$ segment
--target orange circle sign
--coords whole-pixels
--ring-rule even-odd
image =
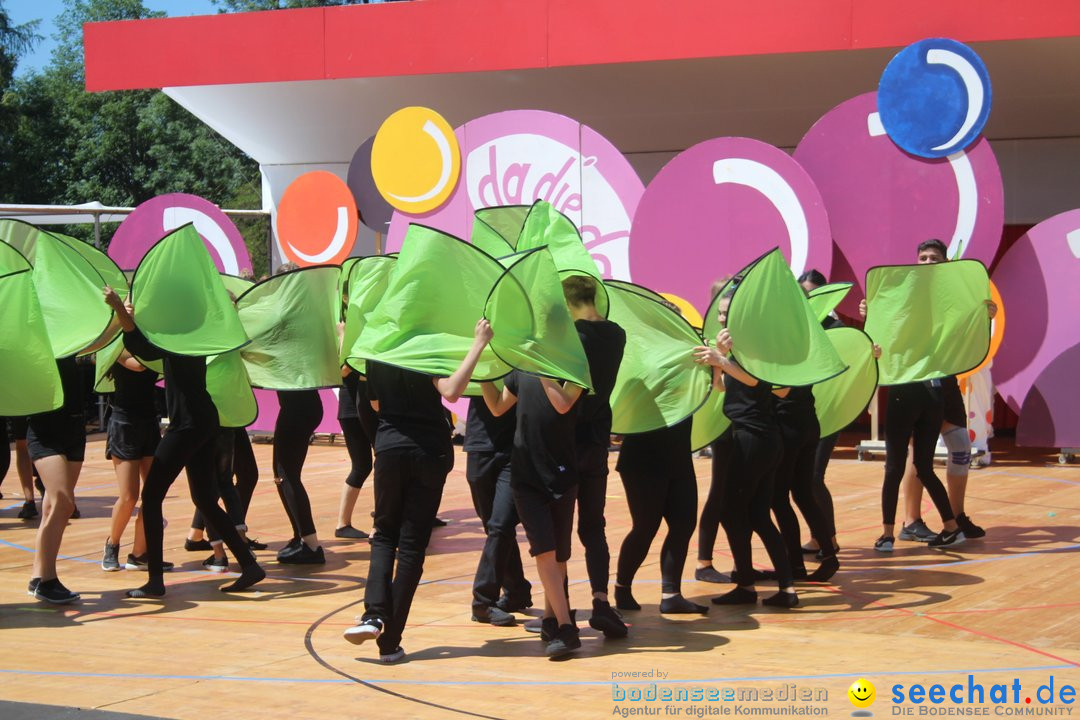
[[[958,375],[958,380],[964,381],[984,369],[993,359],[999,350],[1004,337],[1006,320],[1004,303],[1002,297],[995,284],[990,280],[991,301],[997,306],[997,313],[992,321],[991,336],[987,356],[979,366],[969,372]]]
[[[435,210],[444,204],[455,189],[461,170],[460,148],[455,133],[446,120],[433,110],[421,107],[408,107],[395,112],[383,122],[374,139],[371,154],[371,166],[372,176],[381,195],[395,209],[412,214],[422,214]]]
[[[331,172],[315,171],[298,176],[287,188],[278,205],[276,215],[276,232],[282,250],[287,258],[301,267],[322,264],[340,264],[351,252],[355,243],[358,227],[358,213],[352,193],[345,182]]]

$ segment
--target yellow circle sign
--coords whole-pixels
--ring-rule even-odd
[[[876,691],[874,685],[865,679],[860,678],[851,685],[848,690],[848,697],[853,706],[860,708],[866,708],[873,704],[876,698]]]
[[[699,329],[703,327],[703,319],[701,315],[693,305],[685,299],[672,293],[660,293],[660,295],[679,308],[682,315],[692,326]]]
[[[439,208],[446,202],[456,187],[461,171],[460,147],[453,129],[436,111],[422,107],[408,107],[397,111],[384,121],[374,138],[371,154],[371,171],[376,186],[383,198],[395,209],[412,214],[424,214]]]

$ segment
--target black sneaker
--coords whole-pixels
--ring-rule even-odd
[[[964,532],[958,528],[957,530],[950,532],[944,530],[928,543],[928,547],[939,548],[954,546],[963,543],[966,538]]]
[[[704,568],[697,568],[695,571],[695,580],[701,582],[720,583],[729,583],[732,581],[730,576],[719,572],[711,565]]]
[[[28,587],[27,594],[32,597],[34,596],[37,588],[40,583],[41,579],[37,577],[31,579],[28,583]]]
[[[299,538],[294,537],[282,548],[277,552],[277,559],[279,562],[284,558],[294,553],[298,552],[303,544]]]
[[[511,614],[500,609],[496,606],[488,607],[478,606],[473,608],[471,620],[475,622],[490,624],[496,626],[511,626],[516,624],[516,618]]]
[[[503,594],[496,603],[495,607],[504,612],[510,613],[521,612],[533,606],[533,602],[531,596],[519,600]]]
[[[367,640],[379,638],[384,628],[384,624],[382,620],[378,618],[370,618],[365,620],[361,619],[358,624],[345,630],[343,634],[344,639],[353,644],[361,644]]]
[[[527,632],[540,634],[542,640],[546,642],[551,640],[559,626],[555,617],[546,617],[544,618],[535,618],[523,623],[523,627]],[[571,609],[570,613],[571,617],[571,622],[576,625],[576,610]]]
[[[922,542],[928,542],[938,535],[928,527],[920,517],[909,525],[903,525],[898,536],[900,540]]]
[[[247,540],[248,548],[253,551],[260,551],[268,549],[268,544],[261,542],[257,539],[249,539]]]
[[[57,577],[50,580],[39,582],[34,589],[33,595],[36,599],[55,604],[68,604],[80,599],[80,595],[72,592],[62,585]]]
[[[965,513],[961,513],[956,519],[957,524],[964,535],[966,539],[975,539],[985,537],[986,531],[981,527],[975,525]]]
[[[381,653],[379,658],[381,663],[386,664],[394,664],[402,661],[406,658],[406,654],[402,647],[398,646],[395,650],[389,653]]]
[[[205,539],[198,540],[186,539],[184,545],[184,550],[188,552],[201,552],[210,551],[213,549],[211,543]]]
[[[559,626],[545,649],[545,654],[552,659],[564,657],[572,653],[581,647],[581,643],[578,628],[573,624]]]
[[[895,540],[892,536],[884,536],[884,535],[874,542],[874,550],[880,552],[892,552]]]
[[[369,539],[369,534],[350,525],[347,525],[336,529],[334,534],[335,538],[352,539]]]
[[[432,527],[434,528],[439,527],[443,527],[447,526],[449,521],[443,518],[435,517],[432,522]]]
[[[627,636],[628,629],[618,612],[612,608],[608,602],[594,599],[592,614],[589,620],[589,625],[593,628],[602,632],[606,638],[623,638]]]
[[[119,544],[110,544],[107,539],[104,546],[103,557],[101,562],[101,566],[104,571],[111,572],[118,571],[122,569],[118,559],[119,551]]]
[[[129,553],[127,560],[124,566],[125,570],[139,570],[148,571],[148,565],[147,554],[137,556]],[[171,572],[175,566],[172,562],[162,561],[162,572]]]
[[[326,561],[323,549],[321,546],[313,550],[303,543],[301,543],[301,548],[297,551],[284,556],[279,555],[278,562],[282,564],[325,564]]]
[[[24,503],[17,516],[20,519],[32,519],[39,516],[39,514],[34,501],[28,501]]]
[[[73,505],[73,509],[69,517],[71,519],[81,519],[81,513],[77,506],[78,505]]]
[[[227,555],[223,555],[220,559],[215,555],[211,554],[207,559],[202,562],[202,567],[210,572],[223,573],[228,571],[228,559]]]

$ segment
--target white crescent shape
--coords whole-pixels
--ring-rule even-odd
[[[794,191],[784,178],[773,169],[759,162],[743,158],[727,158],[713,162],[713,180],[718,185],[728,183],[740,184],[756,190],[765,196],[779,212],[787,230],[791,249],[790,267],[796,276],[800,275],[805,269],[808,254],[809,236],[807,220],[800,202]]]
[[[936,152],[950,148],[962,139],[971,129],[975,124],[984,102],[984,89],[981,79],[972,64],[964,57],[952,51],[940,48],[935,48],[927,51],[926,60],[928,64],[942,64],[954,70],[960,77],[965,87],[967,98],[967,110],[965,118],[960,128],[953,137],[946,142],[933,148]]]
[[[182,207],[168,207],[163,212],[163,228],[167,233],[189,223],[193,224],[196,230],[213,248],[221,259],[224,271],[229,274],[237,275],[239,271],[237,256],[227,236],[224,231],[215,220],[201,211],[192,208]]]
[[[296,248],[292,243],[288,243],[289,247],[296,256],[309,263],[316,264],[326,263],[338,254],[343,248],[347,239],[348,225],[349,225],[348,208],[340,205],[337,209],[337,223],[333,237],[327,248],[317,254],[309,255]]]
[[[421,129],[433,139],[440,153],[441,167],[441,175],[433,188],[424,194],[416,196],[401,196],[389,193],[390,197],[402,202],[409,203],[423,202],[432,199],[442,192],[450,181],[452,166],[452,154],[450,144],[446,137],[432,121],[428,120]]]
[[[868,113],[867,120],[867,126],[869,137],[876,137],[887,134],[878,112]]]
[[[978,213],[978,190],[973,168],[965,151],[962,150],[947,157],[956,180],[958,196],[957,221],[953,236],[947,248],[950,259],[962,258],[969,247],[975,227]]]
[[[1076,259],[1080,259],[1080,230],[1074,230],[1066,234],[1066,239],[1070,250]]]

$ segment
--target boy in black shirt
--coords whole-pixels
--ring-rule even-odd
[[[357,625],[345,631],[344,638],[355,644],[377,638],[382,662],[398,662],[406,655],[399,645],[416,589],[421,578],[425,554],[447,474],[454,466],[450,430],[443,413],[442,398],[455,402],[464,391],[484,347],[492,337],[491,325],[483,318],[476,323],[473,345],[455,372],[449,377],[439,378],[369,360],[367,364],[367,394],[380,418],[375,441],[374,481],[375,485],[375,531],[372,537],[368,579],[365,588],[365,612]]]

